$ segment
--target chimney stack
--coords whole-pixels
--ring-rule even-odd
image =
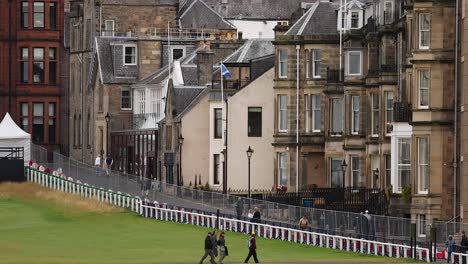
[[[211,50],[209,41],[205,42],[201,40],[199,49],[197,52],[197,69],[198,85],[205,86],[212,83],[213,72],[214,56],[214,52]]]

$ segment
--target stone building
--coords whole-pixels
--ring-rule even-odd
[[[63,114],[60,99],[62,84],[62,69],[60,65],[67,62],[62,60],[64,35],[63,23],[64,17],[64,1],[24,1],[12,0],[10,1],[0,1],[0,116],[4,116],[6,112],[9,112],[14,121],[24,130],[31,134],[32,142],[43,146],[50,151],[59,151],[61,142],[59,133],[63,128],[60,122]]]
[[[393,213],[412,218],[418,225],[419,235],[424,236],[427,223],[434,218],[448,220],[452,218],[453,172],[450,164],[453,160],[453,105],[454,95],[452,87],[454,83],[454,28],[455,4],[451,2],[415,1],[376,1],[372,4],[358,1],[349,1],[346,10],[334,2],[318,1],[285,34],[278,28],[275,42],[276,50],[275,99],[276,104],[274,145],[276,153],[275,183],[287,186],[292,191],[306,188],[312,184],[322,187],[360,187],[386,189],[399,195],[406,188],[413,198],[410,204],[399,203],[397,198],[392,208]],[[340,29],[344,29],[340,46]]]

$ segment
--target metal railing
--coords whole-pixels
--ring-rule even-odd
[[[317,228],[331,234],[338,234],[349,237],[360,238],[367,238],[377,241],[391,241],[397,243],[409,244],[411,219],[337,211],[288,205],[261,200],[243,198],[238,196],[199,190],[182,186],[178,186],[163,182],[113,171],[106,172],[102,167],[97,167],[85,164],[54,152],[54,159],[49,168],[55,170],[60,169],[66,176],[90,185],[106,189],[110,189],[134,196],[140,196],[147,199],[160,202],[214,213],[219,209],[221,213],[245,217],[252,208],[258,207],[262,215],[262,219],[280,226],[296,226],[300,218],[304,215],[308,216],[311,228]],[[442,221],[432,221],[431,225],[437,228],[437,244],[443,244],[448,236],[462,229],[468,230],[468,225],[460,223],[450,223]],[[429,231],[426,227],[427,238],[419,235],[417,243],[426,243],[429,239]]]
[[[176,39],[191,40],[210,40],[219,39],[221,36],[221,32],[217,30],[208,30],[190,29],[186,29],[170,28],[169,30],[166,28],[153,28],[134,28],[128,31],[123,32],[112,30],[105,30],[101,31],[101,36],[106,37],[112,37],[135,38],[157,38],[166,39],[168,38],[176,40]],[[235,34],[232,35],[235,37]]]

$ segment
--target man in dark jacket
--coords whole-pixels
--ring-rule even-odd
[[[261,215],[258,207],[255,207],[254,209],[255,211],[253,215],[253,220],[252,222],[256,223],[260,223],[261,217]]]
[[[218,243],[216,231],[213,231],[212,234],[211,238],[212,238],[213,254],[213,255],[215,259],[218,255]]]
[[[255,232],[253,232],[251,233],[251,237],[249,240],[248,244],[249,252],[247,257],[244,263],[248,263],[250,258],[251,257],[253,256],[255,263],[259,263],[258,258],[257,260],[257,255],[256,251],[257,247],[256,248]]]
[[[218,264],[223,264],[223,261],[224,259],[227,255],[227,249],[224,235],[226,234],[223,232],[221,232],[218,242],[219,242],[220,252],[220,256],[218,260]]]
[[[461,246],[461,253],[466,253],[468,248],[468,239],[465,234],[465,231],[461,231],[462,235],[460,246]],[[462,257],[462,264],[466,264],[467,262],[467,261],[466,257]]]
[[[199,263],[202,264],[204,260],[205,260],[207,256],[210,256],[210,261],[212,264],[216,264],[215,263],[213,252],[213,248],[211,235],[210,231],[207,235],[207,236],[205,239],[205,247],[204,245],[205,252],[204,256],[202,258]]]

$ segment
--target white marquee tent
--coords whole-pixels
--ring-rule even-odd
[[[20,128],[13,120],[7,112],[5,116],[0,124],[0,147],[24,147],[24,161],[27,162],[30,160],[31,154],[31,136]],[[0,157],[8,155],[8,153],[0,153]]]

